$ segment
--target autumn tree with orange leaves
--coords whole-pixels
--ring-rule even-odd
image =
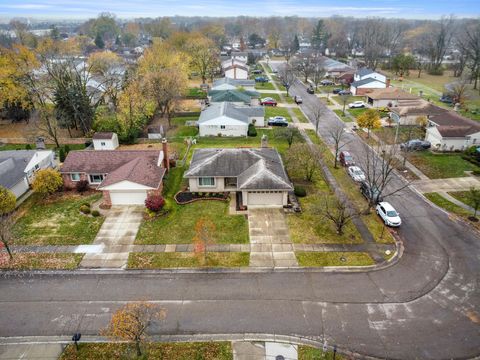
[[[164,320],[166,316],[166,310],[155,304],[143,301],[141,302],[128,303],[114,313],[108,327],[102,331],[102,334],[116,340],[122,340],[134,343],[136,351],[138,357],[142,356],[141,344],[145,342],[148,338],[148,329],[152,322]]]

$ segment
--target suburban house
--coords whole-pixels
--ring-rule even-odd
[[[289,180],[285,170],[280,156],[276,150],[272,148],[263,147],[261,148],[237,149],[228,149],[208,148],[195,150],[188,170],[184,176],[189,182],[189,190],[193,192],[237,192],[238,205],[250,207],[282,207],[288,205],[288,192],[293,190],[293,186]]]
[[[480,124],[477,122],[459,115],[453,111],[445,111],[429,117],[426,132],[425,140],[431,143],[433,149],[444,151],[464,150],[471,146],[480,145]]]
[[[364,95],[376,89],[381,89],[390,87],[389,80],[386,76],[380,73],[367,68],[363,68],[354,73],[354,81],[350,85],[350,90],[353,95]]]
[[[254,124],[256,128],[265,126],[265,110],[263,106],[252,106],[238,105],[227,102],[221,102],[219,103],[212,103],[201,112],[198,122],[200,136],[247,136],[248,128],[249,124]]]
[[[326,57],[322,57],[321,61],[323,67],[325,71],[325,76],[337,79],[347,73],[352,73],[354,72],[354,68],[342,62]]]
[[[260,92],[253,91],[245,90],[247,91],[231,90],[210,90],[208,96],[209,102],[228,102],[240,105],[242,104],[251,105],[259,105]]]
[[[226,78],[245,80],[248,79],[249,75],[249,66],[244,62],[238,60],[232,59],[226,61],[222,63],[222,69]]]
[[[164,139],[161,151],[153,150],[130,150],[126,151],[116,150],[92,151],[87,150],[81,151],[70,151],[61,169],[65,188],[74,189],[79,180],[86,180],[91,187],[103,192],[103,205],[108,207],[114,205],[143,205],[148,194],[161,194],[164,175],[169,168],[168,145]]]
[[[117,134],[112,132],[97,132],[92,137],[94,149],[97,150],[114,150],[119,147],[119,143]]]
[[[398,115],[400,119],[400,125],[418,125],[418,118],[423,117],[427,118],[434,115],[442,113],[449,111],[437,106],[429,102],[422,99],[413,99],[411,100],[400,100],[396,101],[396,106],[388,107],[390,111]]]
[[[399,101],[408,100],[419,100],[420,97],[405,91],[399,88],[393,87],[387,87],[389,88],[377,89],[370,92],[365,95],[367,103],[376,108],[385,107],[393,107],[399,105]]]
[[[34,179],[35,173],[39,170],[47,168],[56,168],[56,163],[54,157],[54,152],[51,150],[13,150],[11,151],[0,151],[0,185],[10,190],[15,195],[17,199],[28,191],[31,183]]]
[[[233,79],[225,77],[223,78],[214,80],[213,85],[212,83],[211,91],[216,90],[238,90],[239,87],[243,88],[246,90],[250,90],[255,91],[255,81],[247,79]]]

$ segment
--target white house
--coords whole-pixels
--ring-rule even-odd
[[[480,145],[480,124],[477,122],[461,116],[452,111],[446,111],[429,117],[425,139],[431,143],[433,149],[444,151],[464,150],[471,146]]]
[[[206,148],[195,150],[188,171],[183,176],[189,180],[189,189],[193,192],[236,192],[241,206],[254,207],[282,207],[288,205],[288,192],[293,191],[293,187],[285,171],[281,157],[274,148],[261,147],[263,148],[225,149]]]
[[[236,90],[240,87],[246,89],[244,90],[248,90],[255,91],[255,81],[247,79],[233,79],[225,77],[223,78],[214,80],[214,81],[210,90],[212,91],[221,90]]]
[[[386,76],[378,72],[366,68],[362,68],[354,74],[354,81],[350,85],[350,90],[353,95],[363,95],[375,89],[381,89],[386,88],[390,86],[389,81]]]
[[[200,136],[229,136],[236,137],[247,136],[248,128],[249,124],[254,124],[256,128],[265,126],[265,110],[263,106],[244,106],[226,102],[220,102],[218,103],[212,103],[201,112],[198,122]]]
[[[119,147],[119,143],[117,134],[112,132],[97,132],[92,136],[93,142],[94,150],[114,150]]]
[[[244,80],[248,79],[249,75],[249,67],[245,62],[235,58],[230,59],[222,62],[222,69],[226,78]]]
[[[55,168],[56,166],[54,156],[54,152],[50,150],[13,150],[11,151],[0,151],[0,184],[14,193],[17,198],[18,198],[28,191],[29,187],[33,180],[36,172],[39,170],[47,168]]]

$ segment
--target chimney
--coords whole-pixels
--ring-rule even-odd
[[[386,88],[389,88],[390,86],[391,80],[392,79],[388,78],[386,80]]]
[[[268,148],[268,138],[266,134],[263,134],[261,138],[261,148]]]
[[[168,171],[170,166],[169,161],[169,156],[167,139],[163,137],[162,142],[162,149],[164,157],[163,160],[163,164],[164,168]]]

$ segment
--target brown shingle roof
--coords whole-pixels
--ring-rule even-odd
[[[400,115],[401,116],[416,115],[431,116],[437,114],[443,113],[449,111],[439,107],[431,103],[421,99],[413,100],[398,100],[398,106],[390,107],[390,110]]]
[[[61,173],[70,173],[75,172],[91,174],[108,174],[101,186],[107,186],[120,181],[127,180],[157,188],[163,177],[165,170],[158,166],[159,157],[160,151],[154,150],[130,150],[126,151],[116,150],[110,150],[94,151],[84,150],[82,151],[73,151],[69,152],[61,169]]]
[[[94,134],[92,138],[96,140],[103,140],[112,139],[114,133],[112,132],[98,132]]]
[[[437,129],[443,137],[464,137],[473,133],[480,132],[480,124],[472,120],[459,115],[452,111],[446,111],[429,117],[429,121],[430,121],[438,125]]]
[[[377,89],[367,94],[368,97],[375,100],[398,100],[419,99],[419,97],[413,94],[407,92],[401,89],[393,87],[389,87],[384,89]]]

